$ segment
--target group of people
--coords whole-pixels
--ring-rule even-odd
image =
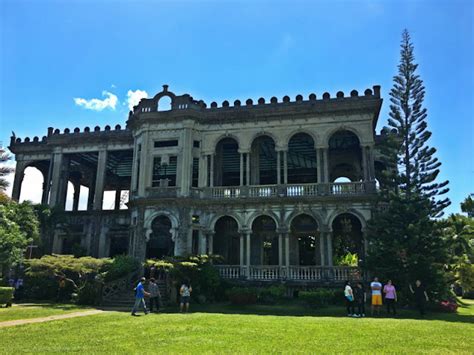
[[[156,308],[156,312],[159,312],[160,307],[161,303],[161,295],[159,289],[159,287],[154,278],[150,278],[148,285],[148,291],[145,290],[145,286],[146,278],[142,277],[137,285],[134,290],[135,292],[135,302],[131,312],[132,316],[136,316],[136,313],[141,305],[142,309],[143,308],[145,315],[151,312],[154,312],[154,305]],[[187,280],[182,283],[180,290],[180,312],[188,312],[189,310],[190,299],[192,288],[189,281]],[[145,301],[145,297],[149,297],[149,309],[148,309]]]
[[[395,315],[397,314],[396,305],[398,299],[397,295],[397,291],[391,280],[388,280],[386,284],[383,286],[376,276],[370,284],[371,298],[371,315],[379,315],[384,302],[387,309],[387,313]],[[365,317],[365,305],[367,301],[367,294],[362,283],[359,281],[353,289],[349,281],[345,281],[344,294],[348,316],[357,317]],[[415,304],[422,317],[425,313],[425,302],[429,301],[429,299],[425,289],[420,280],[416,280],[414,288],[410,283],[409,288],[415,299]]]

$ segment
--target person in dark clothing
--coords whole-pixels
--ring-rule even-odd
[[[420,280],[416,280],[415,284],[415,288],[413,288],[411,284],[409,286],[410,290],[415,297],[415,301],[416,307],[419,311],[421,316],[425,316],[425,301],[428,302],[429,300],[425,287],[422,284]]]
[[[354,293],[355,303],[357,305],[359,318],[360,317],[365,317],[365,313],[366,293],[362,283],[358,282],[353,292]]]

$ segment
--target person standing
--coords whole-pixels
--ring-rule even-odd
[[[188,312],[189,310],[190,297],[192,290],[189,280],[185,280],[187,281],[184,281],[180,289],[180,294],[181,298],[180,303],[180,312],[183,312],[185,306],[185,312]]]
[[[409,286],[411,293],[414,294],[416,307],[419,311],[421,316],[425,316],[425,301],[428,302],[429,300],[425,287],[422,284],[420,280],[416,280],[415,284],[415,288],[413,288],[411,284]]]
[[[144,298],[146,294],[146,296],[150,296],[150,294],[144,290],[144,284],[146,280],[145,277],[142,277],[137,285],[135,289],[135,301],[131,314],[132,316],[136,316],[136,310],[137,312],[139,306],[141,305],[143,307],[145,315],[148,314]]]
[[[395,305],[397,301],[397,295],[395,286],[393,285],[391,280],[388,280],[387,284],[384,286],[383,291],[385,295],[385,301],[387,309],[387,313],[390,314],[390,309],[392,309],[393,313],[393,315],[396,315],[396,309]]]
[[[358,308],[358,312],[357,314],[361,317],[365,317],[365,313],[366,293],[362,283],[360,282],[359,281],[353,291],[354,293],[355,304],[356,304]]]
[[[346,303],[347,315],[350,316],[356,316],[354,309],[354,298],[353,291],[348,280],[345,282],[344,293]]]
[[[371,313],[373,317],[375,311],[379,316],[380,314],[380,309],[382,305],[382,284],[379,282],[377,277],[375,277],[373,281],[370,285],[371,289],[372,300],[371,305]]]
[[[157,306],[156,307],[156,311],[159,312],[161,300],[161,296],[158,285],[156,283],[154,278],[150,279],[149,287],[149,291],[150,297],[149,299],[150,313],[154,312],[153,311],[153,305]]]

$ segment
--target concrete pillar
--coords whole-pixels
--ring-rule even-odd
[[[189,126],[183,129],[181,138],[180,147],[181,154],[180,155],[181,160],[178,157],[178,168],[180,171],[180,182],[179,184],[180,188],[181,196],[189,196],[191,184],[192,184],[192,165],[193,161],[192,156],[193,141],[192,134],[192,130]],[[187,121],[186,120],[185,124],[190,126],[191,122]],[[177,176],[178,179],[178,173]]]
[[[52,172],[53,162],[52,164],[53,159],[51,158],[49,162],[48,170],[49,171],[45,172],[42,171],[43,175],[43,187],[41,203],[44,204],[48,204],[49,197],[50,187]]]
[[[212,155],[209,155],[210,163],[210,187],[213,187],[214,185],[214,168],[215,158],[214,154],[210,154]]]
[[[206,237],[203,232],[204,231],[199,230],[198,233],[198,240],[199,238],[198,245],[198,252],[200,255],[207,254],[206,247]]]
[[[199,178],[198,186],[200,187],[204,187],[208,186],[207,183],[207,177],[208,179],[207,172],[207,156],[205,155],[201,155],[199,161]]]
[[[72,210],[74,211],[78,211],[78,208],[80,196],[80,184],[79,182],[75,182],[73,185],[74,189],[73,199],[73,203]]]
[[[244,234],[246,234],[246,263],[247,269],[251,268],[250,267],[250,263],[251,257],[250,253],[251,251],[251,233],[252,232],[248,231]],[[248,269],[247,272],[247,276],[249,271]]]
[[[120,188],[115,191],[114,209],[116,210],[120,210],[121,194],[121,190]]]
[[[325,251],[326,247],[325,242],[325,232],[320,232],[319,239],[320,248],[319,246],[320,254],[320,261],[321,259],[320,265],[322,266],[326,265]]]
[[[213,254],[213,240],[214,232],[208,232],[207,236],[208,242],[208,254],[211,255]]]
[[[280,151],[276,151],[277,157],[277,185],[281,184],[281,153]]]
[[[244,247],[244,241],[245,243],[244,236],[244,232],[243,234],[241,231],[239,240],[240,242],[240,250],[239,248],[240,254],[240,260],[239,258],[241,268],[243,268],[245,266]]]
[[[246,154],[246,185],[249,186],[250,184],[250,154],[248,151]]]
[[[94,202],[95,188],[95,181],[96,179],[95,174],[91,179],[90,185],[89,187],[87,205],[87,210],[89,211],[93,209]]]
[[[285,233],[284,235],[285,243],[285,257],[286,259],[285,264],[288,268],[290,265],[290,237],[289,233]]]
[[[17,161],[15,170],[15,174],[14,179],[12,191],[12,199],[15,201],[19,201],[21,192],[21,187],[24,176],[24,171],[26,168],[26,163],[22,161]]]
[[[317,158],[317,181],[318,183],[322,183],[324,180],[323,176],[324,176],[323,153],[322,148],[316,148]]]
[[[324,148],[322,149],[323,167],[323,182],[328,183],[330,179],[329,164],[329,159],[328,161],[329,153],[328,155],[329,151],[328,148]]]
[[[327,265],[329,266],[333,266],[333,232],[331,231],[326,233],[327,253]]]
[[[283,238],[284,234],[282,233],[278,233],[278,244],[279,266],[282,267],[284,263],[283,258]]]
[[[104,149],[99,151],[98,156],[97,170],[95,182],[95,190],[93,208],[95,210],[102,210],[103,198],[105,183],[106,172],[107,154],[107,150]]]
[[[52,179],[51,183],[50,202],[50,206],[53,207],[58,205],[60,201],[61,187],[63,158],[63,154],[60,152],[56,153],[53,153],[53,158]]]
[[[102,227],[100,230],[99,236],[98,255],[99,258],[107,257],[108,255],[108,250],[106,249],[107,243],[107,236],[108,228],[106,227]]]
[[[243,177],[244,179],[244,153],[240,152],[240,186],[243,186],[244,184]]]
[[[283,157],[284,175],[284,184],[288,184],[288,163],[287,159],[288,153],[287,151],[283,151]]]
[[[57,254],[61,254],[62,252],[62,243],[63,241],[58,231],[55,231],[54,233],[53,240],[52,253]]]

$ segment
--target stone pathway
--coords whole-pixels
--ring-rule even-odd
[[[26,319],[21,319],[8,321],[0,322],[0,328],[26,324],[37,323],[47,322],[49,321],[65,319],[78,317],[87,316],[103,313],[103,310],[91,310],[87,311],[82,311],[65,314],[59,315],[54,315],[45,317]]]

